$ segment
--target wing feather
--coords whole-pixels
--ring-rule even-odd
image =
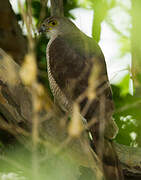
[[[56,93],[54,94],[55,98],[60,100],[60,96],[65,95],[65,98],[69,101],[67,102],[72,102],[77,98],[87,89],[88,85],[88,80],[91,73],[92,67],[96,65],[96,63],[99,65],[100,69],[99,73],[96,80],[100,82],[97,88],[96,89],[97,94],[97,98],[94,99],[91,104],[91,108],[89,108],[85,116],[87,120],[90,120],[92,117],[97,116],[98,112],[99,114],[100,97],[104,95],[105,97],[105,111],[108,115],[107,120],[111,116],[113,112],[114,106],[112,98],[112,94],[107,75],[106,67],[104,58],[103,54],[101,54],[99,50],[97,54],[88,52],[85,48],[87,45],[82,42],[81,41],[81,46],[80,44],[81,49],[78,53],[78,47],[80,43],[79,38],[74,44],[74,42],[70,42],[68,38],[64,39],[64,37],[59,36],[50,44],[48,52],[49,62],[51,74],[57,84],[60,90],[59,91],[57,90],[58,88],[54,87]],[[83,109],[86,104],[88,100],[87,96],[81,103],[81,109]],[[59,94],[59,93],[61,89],[62,94]],[[76,46],[75,47],[71,45],[73,44]],[[104,80],[102,82],[102,76]],[[102,88],[105,86],[107,88]],[[83,51],[83,56],[82,53],[82,49]],[[93,48],[89,48],[87,49],[91,49]],[[100,92],[99,94],[97,93]]]

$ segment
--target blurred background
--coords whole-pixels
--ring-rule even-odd
[[[133,147],[141,147],[141,69],[141,34],[140,36],[141,28],[141,0],[63,0],[64,4],[64,15],[69,18],[85,33],[89,36],[94,38],[100,46],[105,56],[108,74],[112,89],[115,106],[115,111],[113,116],[119,128],[119,132],[115,140],[116,142]],[[27,52],[29,43],[28,30],[23,19],[22,14],[23,8],[27,15],[29,10],[27,2],[31,2],[32,23],[32,35],[35,45],[35,51],[37,60],[38,72],[38,81],[43,85],[46,90],[50,92],[47,74],[46,57],[46,46],[49,40],[43,35],[38,35],[38,29],[45,18],[50,16],[50,0],[0,0],[0,47],[6,52],[11,55],[16,62],[21,65],[23,62],[24,56]],[[0,132],[0,152],[4,147],[7,154],[7,159],[2,159],[3,163],[0,163],[0,171],[3,167],[4,172],[14,172],[14,168],[19,166],[18,162],[21,166],[21,170],[25,167],[25,174],[30,177],[29,173],[32,153],[26,152],[26,144],[24,148],[19,146],[17,149],[10,146],[10,152],[8,146],[3,147],[3,141],[8,143],[9,139],[11,144],[11,139]],[[76,176],[80,175],[77,165],[72,161],[70,157],[52,157],[52,153],[50,156],[50,151],[45,150],[49,157],[49,163],[43,162],[42,167],[46,164],[47,169],[40,168],[41,179],[45,179],[48,172],[48,179],[57,179],[59,173],[65,178],[67,175],[67,168],[70,169],[69,179],[73,179],[73,175]],[[8,176],[15,180],[20,180],[17,174],[12,173]],[[87,175],[92,173],[87,170],[88,174],[79,179],[90,179]],[[10,169],[7,169],[7,165],[3,164],[6,160],[10,165]],[[0,172],[0,179],[7,178]],[[64,165],[62,168],[59,161],[63,161]],[[18,158],[17,162],[10,160],[11,156],[14,160]],[[56,174],[52,173],[55,166]],[[44,157],[44,153],[41,149],[41,153]],[[20,1],[22,6],[18,6]],[[75,174],[71,173],[72,169]],[[0,118],[2,115],[0,111]],[[34,172],[31,173],[33,176]]]
[[[141,77],[140,66],[141,62],[140,39],[141,39],[139,31],[140,33],[141,4],[140,0],[80,0],[75,0],[71,1],[67,0],[64,0],[64,9],[65,15],[69,18],[85,33],[89,36],[93,37],[99,44],[102,49],[105,56],[109,78],[112,85],[114,99],[116,108],[115,112],[114,117],[119,127],[119,133],[116,139],[116,141],[123,144],[130,145],[135,147],[141,145],[141,97],[140,93],[141,81]],[[50,4],[49,0],[45,9],[45,14],[40,19],[42,7],[40,0],[32,0],[32,14],[35,28],[35,32],[33,32],[36,42],[36,50],[39,68],[43,74],[44,71],[46,71],[46,56],[45,58],[46,43],[49,41],[43,36],[37,37],[37,29],[42,20],[46,17],[50,17]],[[27,32],[21,17],[20,10],[18,5],[18,1],[14,0],[10,0],[13,9],[17,17],[19,23],[25,36],[26,36]],[[44,83],[44,85],[48,86],[47,80],[43,76],[39,79]],[[21,1],[26,9],[26,4],[25,0]]]

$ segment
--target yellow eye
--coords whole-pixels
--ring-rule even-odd
[[[57,21],[55,20],[53,20],[49,22],[49,25],[52,26],[56,26],[57,25]]]

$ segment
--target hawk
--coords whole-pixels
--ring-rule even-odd
[[[48,74],[51,90],[54,96],[55,101],[64,111],[71,112],[73,103],[79,99],[81,99],[79,102],[81,112],[85,112],[83,115],[88,122],[95,117],[96,121],[90,128],[89,131],[91,132],[93,140],[92,146],[95,151],[99,156],[103,163],[103,167],[106,179],[109,180],[123,180],[122,172],[120,168],[118,159],[112,143],[112,140],[115,136],[117,132],[117,128],[115,123],[112,118],[114,107],[111,90],[108,78],[107,73],[106,65],[104,56],[99,46],[94,39],[87,36],[82,31],[78,29],[76,25],[68,19],[64,17],[50,17],[45,19],[40,28],[39,32],[45,32],[50,39],[50,40],[47,46],[47,58]],[[88,91],[90,83],[92,80],[91,85],[93,93],[93,98],[89,97]],[[104,139],[102,144],[101,141],[100,134],[103,134]]]

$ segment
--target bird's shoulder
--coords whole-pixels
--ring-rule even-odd
[[[64,39],[66,39],[68,43],[72,45],[73,43],[73,47],[76,52],[80,52],[81,54],[85,54],[85,55],[87,58],[92,57],[97,57],[101,59],[103,58],[104,60],[104,56],[102,51],[100,47],[96,41],[95,42],[94,38],[90,37],[83,33],[81,33],[78,35],[74,33],[75,34],[70,35],[72,36],[66,36],[68,37]]]
[[[83,57],[88,58],[94,57],[94,56],[100,59],[103,59],[104,61],[104,56],[99,45],[98,44],[93,38],[89,37],[83,33],[77,34],[79,33],[74,33],[70,34],[67,34],[55,36],[57,37],[52,41],[51,46],[55,49],[62,50],[69,49],[69,51],[73,51],[73,53],[77,54]]]
[[[60,36],[60,35],[53,39],[49,44],[48,50],[48,54],[51,67],[55,69],[62,69],[62,72],[67,71],[68,75],[70,70],[71,71],[73,67],[74,74],[75,72],[75,70],[81,68],[81,66],[84,66],[86,58],[84,53],[83,55],[79,50],[76,49],[75,45],[73,45],[72,41],[71,43],[69,38],[69,40],[64,36]],[[77,67],[78,65],[79,67],[79,68]]]

